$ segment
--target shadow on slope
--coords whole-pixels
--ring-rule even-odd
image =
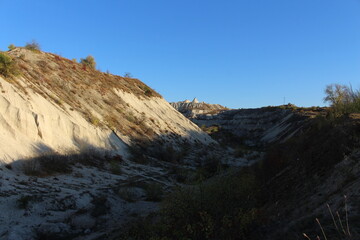
[[[319,117],[311,122],[304,132],[270,148],[264,160],[249,168],[231,174],[224,172],[219,176],[197,185],[183,186],[165,199],[160,214],[131,224],[127,230],[113,239],[245,239],[303,239],[302,233],[306,232],[310,236],[323,235],[314,219],[319,217],[327,232],[329,239],[338,239],[333,229],[332,222],[326,206],[327,201],[340,214],[342,222],[345,214],[343,210],[343,194],[347,195],[349,200],[348,205],[350,210],[349,217],[351,231],[355,240],[359,233],[359,178],[360,170],[358,150],[360,146],[360,122],[353,119],[343,119],[339,121],[333,121]]]
[[[43,177],[59,174],[67,174],[72,172],[72,167],[77,164],[78,164],[100,168],[104,168],[104,165],[112,161],[121,161],[123,160],[122,156],[113,151],[107,149],[96,147],[90,144],[84,142],[79,151],[71,150],[66,153],[58,153],[44,144],[40,143],[35,146],[38,152],[37,156],[28,158],[19,159],[4,166],[9,169],[19,170],[25,174],[25,175]]]
[[[310,126],[303,134],[292,138],[285,142],[274,145],[268,151],[263,161],[254,166],[257,178],[261,183],[262,189],[264,209],[269,217],[268,222],[262,227],[264,239],[303,239],[302,232],[311,233],[321,235],[320,229],[314,220],[317,217],[322,217],[325,228],[332,229],[332,223],[326,207],[326,203],[335,203],[335,208],[342,214],[343,195],[347,195],[351,205],[356,206],[358,201],[358,193],[353,191],[351,186],[359,184],[358,174],[360,169],[357,165],[356,152],[360,147],[360,122],[350,117],[334,120],[321,117],[314,120]],[[357,219],[359,212],[358,207],[354,207],[352,215]],[[329,238],[337,239],[336,235],[329,231]]]

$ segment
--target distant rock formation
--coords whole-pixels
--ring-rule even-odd
[[[221,105],[217,104],[210,104],[203,102],[199,102],[197,98],[196,97],[191,101],[187,100],[178,102],[174,102],[170,103],[172,106],[184,115],[189,118],[193,118],[197,116],[198,115],[211,115],[216,114],[222,111],[229,110],[229,109]]]
[[[170,104],[189,119],[200,127],[206,127],[207,128],[215,126],[232,134],[242,139],[246,139],[244,145],[255,146],[263,146],[279,142],[283,142],[300,132],[307,123],[308,118],[309,119],[325,113],[323,108],[307,109],[302,109],[290,104],[277,107],[267,107],[251,109],[229,109],[218,104],[209,104],[201,102],[194,98],[192,102],[187,100]]]

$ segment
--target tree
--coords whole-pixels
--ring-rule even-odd
[[[335,106],[348,102],[350,99],[350,89],[348,86],[337,84],[330,84],[332,85],[327,85],[325,91],[326,97],[324,98],[324,102],[329,102],[331,106]]]
[[[96,65],[96,63],[94,57],[90,55],[88,55],[85,59],[81,58],[80,61],[80,63],[90,68],[95,69]]]
[[[132,74],[129,72],[125,72],[124,75],[125,78],[132,78]]]
[[[353,113],[356,112],[360,112],[360,91],[358,90],[353,90],[352,86],[351,85],[349,86],[337,84],[332,84],[327,86],[326,85],[325,93],[326,95],[324,99],[324,102],[329,102],[331,107],[331,111],[334,115],[335,117],[339,117],[345,114]]]

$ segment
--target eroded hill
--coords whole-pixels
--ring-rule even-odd
[[[117,227],[138,216],[144,216],[158,209],[159,200],[187,174],[196,178],[195,166],[206,162],[206,148],[217,144],[207,134],[177,111],[157,93],[138,79],[122,77],[101,72],[54,54],[20,48],[4,53],[11,57],[17,68],[17,75],[0,74],[0,193],[0,238],[9,240],[42,239],[86,239],[103,238],[112,228]],[[194,156],[202,154],[200,158]]]
[[[179,136],[191,141],[209,142],[213,141],[196,126],[176,111],[157,93],[139,80],[132,78],[127,78],[101,72],[54,54],[17,48],[8,52],[18,66],[20,74],[14,77],[0,77],[1,89],[0,104],[1,142],[0,151],[1,161],[8,162],[18,158],[35,156],[48,151],[63,153],[91,147],[116,151],[120,154],[125,154],[124,147],[133,140],[149,140],[157,138],[171,141]]]

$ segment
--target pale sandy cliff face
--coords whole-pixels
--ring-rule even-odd
[[[40,52],[34,52],[20,48],[8,52],[19,65],[21,74],[12,79],[0,77],[1,88],[0,101],[0,162],[10,162],[16,159],[32,157],[48,152],[65,153],[71,151],[79,151],[88,148],[93,148],[110,150],[126,156],[125,147],[133,140],[147,140],[161,138],[171,141],[180,136],[190,141],[212,142],[211,138],[206,135],[195,125],[175,110],[158,94],[137,79],[125,78],[99,72],[91,69],[87,69],[82,65],[53,54]]]
[[[108,233],[131,220],[134,215],[144,216],[158,209],[157,200],[149,200],[147,189],[155,184],[163,192],[177,184],[177,169],[193,173],[193,165],[197,164],[207,157],[207,147],[217,143],[193,123],[176,110],[156,92],[137,79],[121,77],[87,68],[83,65],[53,54],[17,48],[7,52],[17,64],[20,74],[14,77],[5,77],[0,75],[0,193],[0,238],[10,240],[50,239],[54,236],[73,240],[75,235],[82,239],[104,239]],[[146,162],[140,162],[144,154],[140,149],[134,153],[129,150],[153,144],[160,153],[167,158],[167,150],[171,148],[173,154],[183,157],[186,146],[193,146],[199,154],[187,153],[187,158],[178,161],[156,158],[156,155],[146,156]],[[49,166],[57,168],[55,172],[49,171]]]

